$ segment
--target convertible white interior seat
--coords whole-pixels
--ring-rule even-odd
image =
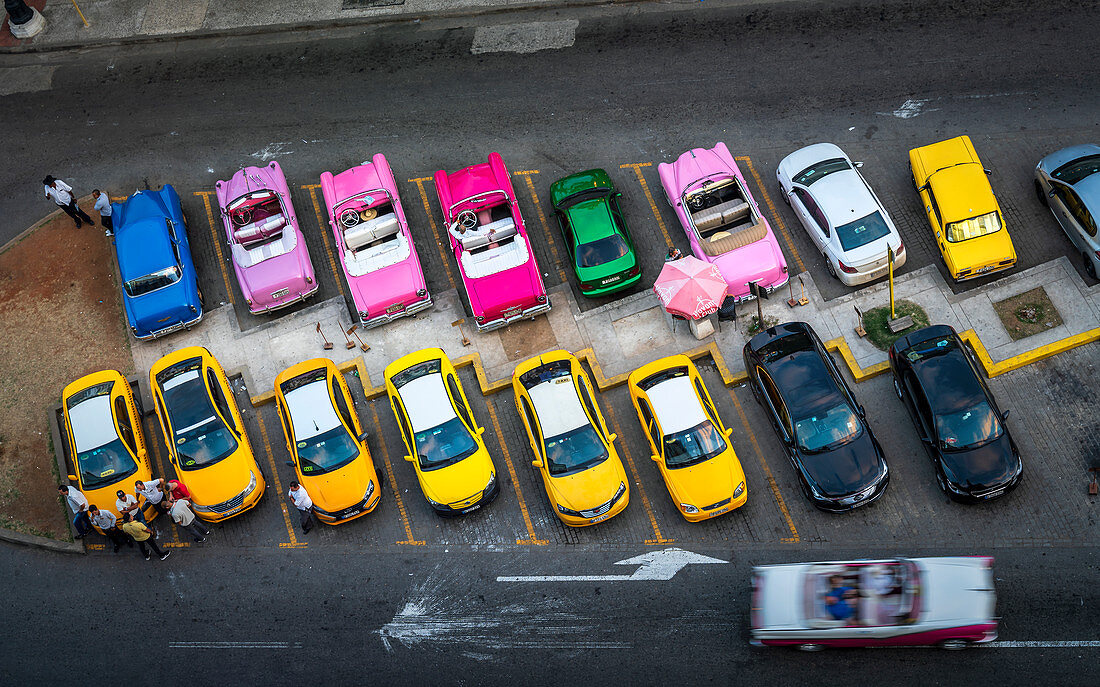
[[[246,246],[276,236],[281,233],[286,224],[286,218],[281,215],[275,215],[265,219],[238,227],[234,231],[234,237],[239,244]]]
[[[399,232],[400,228],[398,220],[395,213],[389,213],[358,224],[344,231],[344,241],[348,249],[355,251],[383,238],[391,236]]]
[[[748,213],[750,209],[749,204],[742,199],[736,199],[692,213],[692,219],[697,229],[701,232],[711,230],[732,222]]]
[[[496,221],[482,225],[465,233],[462,238],[462,245],[464,250],[469,251],[486,246],[493,242],[499,242],[516,235],[518,231],[512,218],[506,217]]]

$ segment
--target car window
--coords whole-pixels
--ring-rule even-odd
[[[844,158],[832,158],[819,163],[802,170],[793,178],[793,182],[801,185],[808,186],[832,173],[851,169],[850,165]]]
[[[925,437],[931,438],[932,434],[932,412],[927,400],[924,395],[923,390],[911,373],[905,375],[905,382],[914,405],[922,431]]]
[[[401,402],[391,398],[391,406],[401,428],[403,440],[408,448],[412,439],[412,433],[410,429],[409,423],[405,415]]]
[[[446,375],[446,383],[451,396],[452,402],[458,414],[471,430],[476,426],[472,419],[465,404],[463,394],[462,394],[457,380],[453,374]]]
[[[570,254],[574,254],[574,248],[576,239],[571,225],[568,220],[567,215],[563,212],[559,211],[555,213],[558,222],[566,238],[565,244]]]
[[[726,449],[725,439],[715,425],[708,419],[695,426],[664,437],[664,450],[666,466],[671,469],[683,468],[700,463],[719,454]]]
[[[207,369],[207,375],[209,386],[213,400],[218,410],[226,421],[231,424],[234,422],[228,403],[223,393],[222,388],[215,373],[212,369]]]
[[[948,224],[946,228],[946,237],[949,242],[959,242],[995,233],[1002,228],[1001,221],[998,213],[995,211]]]
[[[1074,184],[1091,175],[1100,172],[1100,154],[1095,154],[1076,159],[1060,167],[1050,174],[1052,177],[1068,184]]]
[[[181,268],[177,265],[124,282],[124,288],[130,297],[137,297],[157,290],[175,283],[181,278],[182,274]]]
[[[950,413],[945,413],[935,416],[936,434],[942,448],[946,450],[958,450],[976,447],[988,442],[1000,436],[1002,432],[1001,425],[990,404],[986,400],[982,400],[972,406]]]
[[[1075,192],[1071,189],[1060,184],[1054,184],[1053,188],[1060,199],[1081,228],[1090,236],[1095,237],[1097,233],[1097,226],[1094,219]]]
[[[830,236],[830,232],[829,225],[820,208],[809,193],[803,189],[795,188],[794,190],[799,200],[804,206],[814,220],[819,230],[824,236]]]
[[[757,367],[757,373],[763,387],[788,436],[792,436],[793,430],[787,410],[782,398],[770,377],[764,369]]]
[[[718,422],[717,414],[703,385],[701,380],[697,378],[693,380],[695,388],[703,406],[714,422]]]
[[[521,405],[529,428],[531,433],[535,438],[537,444],[541,445],[541,430],[538,424],[532,409],[526,397],[521,397]]]
[[[848,251],[870,243],[890,234],[890,229],[881,213],[877,211],[855,221],[837,227],[837,234],[843,250]]]
[[[576,379],[581,399],[591,419],[594,426],[598,429],[602,431],[600,423],[600,416],[597,411],[594,402],[589,393],[588,386],[585,382],[583,377],[579,376]]]
[[[856,415],[844,401],[826,409],[821,410],[795,421],[795,438],[800,447],[807,452],[826,450],[846,444],[857,437],[862,432],[862,426]]]
[[[436,426],[415,433],[414,440],[421,469],[425,471],[439,469],[456,463],[474,454],[479,449],[469,429],[464,425],[459,417],[456,416]]]
[[[571,430],[548,438],[544,441],[548,470],[552,476],[561,476],[581,471],[603,462],[609,455],[607,449],[593,425],[586,424]]]
[[[137,448],[132,426],[127,405],[123,396],[117,396],[114,401],[115,409],[115,415],[117,420],[119,432],[122,439],[134,454],[136,454]]]
[[[934,221],[938,227],[942,227],[941,215],[934,195],[930,185],[926,184],[925,188],[926,188],[928,194],[930,206],[933,216]]]
[[[577,266],[583,268],[593,267],[607,263],[627,255],[629,251],[629,247],[623,237],[616,233],[597,240],[579,245],[576,250],[576,258]]]
[[[351,410],[348,405],[346,397],[343,389],[336,378],[332,377],[330,383],[331,392],[334,400],[335,408],[343,420],[349,430],[354,431],[355,427]]]

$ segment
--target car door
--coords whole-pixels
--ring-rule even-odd
[[[825,251],[829,245],[830,233],[828,223],[819,207],[808,190],[797,186],[792,188],[791,197],[791,205],[812,240],[819,250]]]
[[[912,400],[912,408],[916,429],[926,452],[934,462],[938,458],[936,448],[937,436],[932,411],[923,389],[913,374],[910,372],[905,375],[904,383],[907,394]]]
[[[941,215],[935,198],[930,185],[926,185],[925,190],[927,197],[925,208],[929,221],[935,235],[938,247],[946,262],[948,255],[944,235],[944,230],[941,221]]]
[[[1081,205],[1079,200],[1073,190],[1066,185],[1053,179],[1049,179],[1051,190],[1047,197],[1052,213],[1068,237],[1078,250],[1089,250],[1084,229],[1080,224],[1071,208],[1075,209]]]
[[[794,461],[793,440],[793,430],[787,409],[780,393],[768,374],[762,367],[757,367],[757,375],[762,391],[762,400],[778,436],[785,447],[790,458]]]
[[[561,210],[556,210],[555,214],[571,263],[574,259],[575,247],[576,246],[574,233],[566,212]]]

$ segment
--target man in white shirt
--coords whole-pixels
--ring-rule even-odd
[[[138,499],[133,495],[127,494],[120,489],[116,493],[116,509],[120,514],[125,515],[128,511],[138,522],[147,523],[142,509],[139,505]]]
[[[303,534],[308,533],[313,526],[313,522],[311,514],[313,506],[312,500],[304,488],[296,481],[291,483],[289,492],[289,496],[300,513],[300,522]]]
[[[161,488],[164,482],[163,478],[158,478],[147,482],[139,480],[135,482],[135,496],[141,496],[161,514],[167,514],[167,507],[164,501],[164,494]]]
[[[75,221],[77,229],[82,226],[82,221],[94,226],[92,219],[78,206],[72,193],[72,187],[48,174],[43,180],[45,195],[52,200],[67,214]]]
[[[94,189],[91,194],[95,200],[93,208],[101,215],[101,223],[105,230],[107,236],[111,236],[113,230],[112,209],[109,197],[98,189]]]
[[[203,526],[190,509],[190,502],[186,499],[178,499],[171,502],[169,510],[169,513],[173,521],[178,525],[189,531],[193,536],[195,541],[200,543],[206,541],[206,536],[211,533]]]
[[[112,512],[98,509],[94,504],[88,506],[89,517],[92,523],[101,529],[104,533],[114,544],[114,552],[117,553],[123,544],[127,544],[132,547],[134,542],[117,528],[117,519]]]
[[[70,485],[59,484],[58,489],[60,495],[66,499],[68,506],[74,514],[73,525],[77,531],[75,538],[80,539],[93,529],[92,528],[87,510],[88,502],[82,492]]]

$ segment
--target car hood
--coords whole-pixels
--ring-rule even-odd
[[[848,495],[868,487],[884,474],[886,470],[885,462],[871,438],[866,427],[860,436],[847,444],[826,452],[810,454],[803,453],[802,461],[806,471],[821,493],[830,497]]]
[[[193,502],[205,506],[225,502],[243,492],[250,482],[250,471],[256,475],[258,482],[260,478],[260,469],[243,441],[232,455],[212,465],[193,470],[180,470],[179,474],[192,497]]]
[[[336,512],[356,505],[362,502],[373,472],[367,468],[368,456],[364,453],[345,466],[333,472],[313,477],[302,476],[301,481],[316,506],[325,511]]]
[[[701,509],[725,499],[732,499],[733,492],[737,485],[745,480],[743,470],[731,448],[721,454],[699,464],[684,468],[667,471],[668,479],[673,485],[678,498]]]
[[[920,621],[928,623],[945,622],[956,622],[962,624],[995,623],[995,607],[996,597],[992,570],[988,563],[990,559],[983,557],[955,557],[935,559],[915,559],[921,569],[920,602],[921,606]]]
[[[576,473],[560,477],[552,476],[550,481],[558,502],[574,511],[589,510],[599,507],[611,499],[621,483],[626,484],[627,478],[621,461],[613,449],[609,457],[598,465]]]
[[[974,449],[948,452],[942,450],[940,454],[946,470],[956,483],[969,490],[995,487],[1009,481],[1019,469],[1021,460],[1013,448],[1007,432],[1003,432],[1000,437]]]
[[[675,162],[671,163],[671,176],[676,194],[681,196],[688,187],[705,178],[711,178],[718,181],[736,176],[729,165],[712,149],[696,148],[680,155]]]
[[[486,449],[482,445],[474,454],[454,464],[435,470],[418,472],[422,488],[426,497],[441,504],[453,504],[479,494],[487,487],[490,474],[494,472],[494,466]]]

